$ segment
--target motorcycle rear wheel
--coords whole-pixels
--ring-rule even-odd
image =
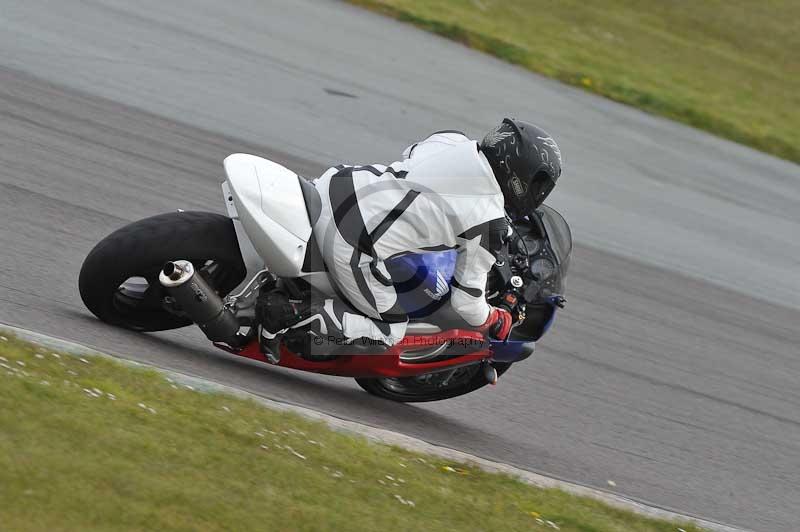
[[[134,222],[114,232],[99,242],[84,260],[79,277],[79,289],[82,300],[88,309],[104,322],[139,331],[160,331],[189,326],[192,322],[187,318],[166,309],[163,299],[166,294],[158,281],[158,274],[166,261],[183,259],[190,260],[220,296],[224,296],[244,280],[246,269],[241,256],[232,220],[216,213],[187,211],[162,214]]]
[[[449,382],[444,382],[450,372],[443,372],[412,377],[392,378],[355,378],[359,386],[370,394],[397,402],[429,402],[453,398],[470,393],[488,384],[480,364],[476,364],[454,370]],[[494,363],[495,368],[499,376],[510,368],[511,363]]]

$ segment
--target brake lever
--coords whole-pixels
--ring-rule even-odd
[[[552,295],[545,300],[551,305],[558,308],[563,309],[567,301],[565,297],[561,295]]]

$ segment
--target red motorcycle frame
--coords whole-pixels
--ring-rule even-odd
[[[218,347],[235,355],[282,367],[317,373],[349,377],[388,378],[410,377],[460,367],[466,365],[489,361],[494,356],[490,345],[481,333],[468,330],[455,329],[427,335],[410,335],[384,352],[377,354],[340,355],[328,360],[314,360],[300,357],[281,343],[280,350],[280,359],[277,364],[273,364],[268,357],[263,354],[258,340],[254,340],[241,349],[236,350],[222,343],[214,343]],[[462,345],[467,344],[481,346],[475,351],[432,362],[404,362],[400,355],[424,348],[448,344],[457,344]]]

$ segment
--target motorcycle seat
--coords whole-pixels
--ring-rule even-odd
[[[320,196],[314,184],[310,181],[301,176],[297,175],[300,185],[310,223],[312,227],[316,224],[321,214],[322,208],[322,204]]]

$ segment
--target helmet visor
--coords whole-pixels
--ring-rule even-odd
[[[555,182],[544,172],[539,172],[524,183],[515,176],[509,180],[510,184],[509,188],[513,194],[511,204],[507,206],[507,210],[513,219],[518,219],[523,217],[532,215],[536,208],[540,206],[555,186]]]
[[[538,173],[531,181],[528,190],[527,204],[528,208],[531,212],[542,204],[547,197],[555,187],[555,181],[550,178],[546,173]]]

